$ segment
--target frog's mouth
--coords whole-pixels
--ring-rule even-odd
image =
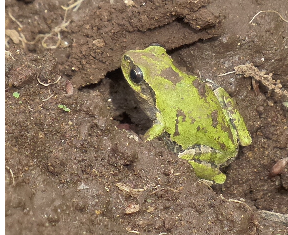
[[[156,120],[156,114],[157,110],[156,105],[155,93],[154,92],[147,83],[144,82],[145,85],[141,86],[141,92],[142,92],[143,89],[143,93],[135,92],[135,96],[138,101],[140,107],[142,111],[144,111],[148,117],[152,120]],[[146,94],[149,93],[149,95]],[[146,95],[143,94],[145,93]]]

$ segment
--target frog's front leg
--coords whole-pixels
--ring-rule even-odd
[[[144,136],[144,139],[149,141],[159,136],[164,132],[165,128],[165,123],[162,116],[158,110],[156,113],[156,120],[153,121],[153,126],[149,129],[147,131]]]
[[[247,146],[251,144],[252,140],[250,135],[247,129],[244,121],[238,110],[236,109],[236,105],[234,101],[229,95],[223,88],[220,87],[216,89],[215,88],[214,93],[218,100],[226,117],[230,120],[227,121],[232,124],[232,128],[236,129],[236,133],[232,130],[232,134],[237,136],[233,136],[234,141],[239,141],[241,146]]]

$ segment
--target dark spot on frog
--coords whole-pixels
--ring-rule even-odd
[[[193,82],[193,86],[197,89],[200,96],[204,98],[206,98],[207,94],[206,96],[206,91],[207,85],[199,80],[200,79],[195,79]]]
[[[197,132],[201,132],[200,131],[203,133],[208,133],[207,129],[203,126],[199,125],[198,125],[196,129]]]
[[[220,147],[224,153],[225,152],[227,151],[227,146],[223,143],[219,143]]]
[[[168,80],[172,82],[173,84],[177,84],[177,83],[181,82],[182,79],[181,76],[170,67],[166,69],[165,69],[161,72],[160,76],[164,77]]]
[[[217,127],[218,123],[218,111],[216,110],[214,111],[213,111],[211,115],[212,119],[212,125],[215,129]]]
[[[177,112],[176,116],[175,131],[173,135],[175,138],[175,136],[179,136],[180,135],[178,127],[179,121],[180,120],[179,117],[182,117],[182,121],[180,122],[184,122],[186,121],[186,117],[185,113],[181,110],[178,109]]]
[[[231,130],[228,126],[224,125],[221,125],[221,129],[224,133],[225,132],[229,134],[229,139],[233,141],[233,136]],[[232,123],[230,118],[230,122],[232,126],[233,127],[230,127],[235,129],[234,126],[233,121]]]
[[[195,123],[196,119],[190,117],[191,121],[190,123],[193,124]]]

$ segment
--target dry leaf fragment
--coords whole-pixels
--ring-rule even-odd
[[[6,35],[10,38],[11,38],[12,41],[16,44],[18,44],[20,41],[20,37],[19,33],[15,30],[6,29],[5,31],[5,35]]]
[[[132,196],[133,197],[138,197],[140,193],[144,191],[144,189],[133,189],[133,188],[122,183],[117,183],[116,186],[122,191]]]
[[[139,211],[140,207],[138,204],[129,204],[126,208],[125,210],[125,214],[131,214]]]
[[[131,0],[124,0],[124,2],[126,5],[127,6],[133,6],[136,4]]]
[[[147,212],[149,213],[154,211],[156,209],[154,207],[148,206]]]

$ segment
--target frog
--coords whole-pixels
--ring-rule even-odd
[[[223,184],[226,180],[226,175],[220,170],[232,162],[238,154],[239,146],[248,146],[253,142],[243,118],[236,107],[236,103],[224,89],[187,72],[183,69],[178,68],[170,55],[168,55],[165,48],[159,45],[151,45],[144,49],[134,50],[130,50],[124,53],[121,62],[121,69],[125,79],[133,90],[141,108],[151,120],[153,124],[144,134],[145,141],[150,141],[164,134],[168,135],[170,142],[177,145],[178,157],[187,160],[193,168],[196,175],[201,179],[209,181],[216,184]]]

